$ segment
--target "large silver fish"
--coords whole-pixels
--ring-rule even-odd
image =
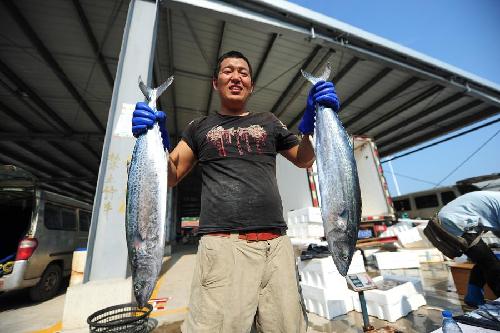
[[[361,196],[355,159],[351,141],[336,113],[332,109],[317,105],[316,111],[315,149],[321,204],[321,213],[327,242],[335,264],[340,274],[344,276],[347,274],[355,249],[361,215]],[[328,63],[322,77],[315,77],[309,73],[302,71],[304,77],[314,84],[320,81],[327,81],[332,70]]]
[[[139,306],[143,307],[148,301],[153,291],[161,269],[165,243],[165,231],[167,199],[168,153],[164,151],[159,125],[155,123],[152,129],[141,135],[136,139],[128,174],[126,216],[126,235],[129,257],[132,273],[134,295]],[[139,76],[139,86],[146,98],[150,107],[156,111],[156,100],[173,81],[173,76],[156,89],[147,88]]]

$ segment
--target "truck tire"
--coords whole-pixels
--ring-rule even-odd
[[[60,266],[53,263],[48,266],[44,272],[39,282],[34,286],[30,290],[30,299],[34,301],[44,301],[54,297],[59,290],[61,286],[62,280],[62,270]]]

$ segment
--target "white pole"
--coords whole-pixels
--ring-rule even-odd
[[[397,180],[393,170],[392,161],[389,160],[393,157],[392,156],[390,157],[388,162],[391,172],[394,184],[395,184],[396,191],[398,196],[402,195],[401,194]]]

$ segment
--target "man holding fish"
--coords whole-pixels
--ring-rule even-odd
[[[286,224],[283,218],[281,201],[276,180],[276,154],[280,153],[295,165],[302,168],[310,167],[316,159],[310,136],[314,132],[316,107],[318,105],[338,111],[339,103],[333,83],[321,81],[314,85],[309,93],[304,114],[299,129],[303,135],[301,140],[289,131],[283,123],[270,112],[254,113],[245,107],[254,90],[251,65],[244,55],[236,51],[230,51],[220,57],[212,79],[212,87],[219,95],[221,108],[218,112],[193,120],[182,133],[182,139],[169,155],[168,168],[168,186],[175,186],[186,176],[196,163],[200,165],[202,172],[201,210],[199,231],[201,235],[192,285],[189,313],[183,325],[183,332],[249,332],[253,324],[261,332],[305,332],[307,319],[301,302],[294,255],[290,240],[285,234]],[[168,149],[164,112],[152,110],[146,103],[137,103],[133,116],[133,134],[139,137],[158,121]]]

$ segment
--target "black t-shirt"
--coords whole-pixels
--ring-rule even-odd
[[[265,113],[251,113],[245,116],[230,116],[215,114],[193,120],[184,131],[182,138],[193,151],[199,162],[202,172],[202,186],[200,224],[199,233],[253,230],[274,228],[287,229],[282,213],[282,205],[276,178],[276,152],[288,149],[298,144],[298,138],[286,128],[281,121],[270,112]]]

